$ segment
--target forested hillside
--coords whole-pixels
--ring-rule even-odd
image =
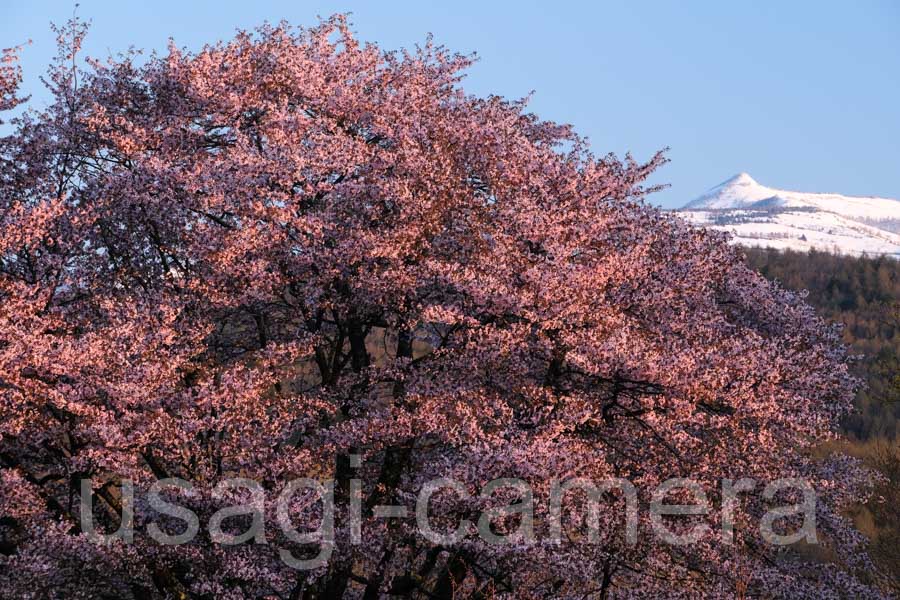
[[[844,425],[850,440],[822,448],[823,455],[836,450],[859,458],[882,475],[870,500],[853,508],[849,513],[855,525],[871,541],[870,552],[875,563],[888,577],[888,586],[895,594],[900,594],[900,450],[900,261],[883,257],[850,257],[815,251],[803,252],[753,248],[746,251],[748,263],[769,278],[778,280],[788,288],[809,291],[808,301],[827,317],[844,324],[844,339],[862,356],[856,364],[856,371],[868,384],[857,396],[858,413],[847,418]]]
[[[845,427],[852,437],[863,439],[882,437],[897,439],[900,428],[900,261],[884,257],[851,257],[817,251],[803,252],[748,248],[746,252],[748,263],[768,278],[779,280],[786,288],[809,291],[808,301],[826,317],[844,325],[843,338],[862,356],[855,367],[857,372],[869,384],[857,397],[859,412],[846,420]]]

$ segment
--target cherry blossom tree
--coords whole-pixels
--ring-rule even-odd
[[[833,436],[856,388],[838,334],[799,297],[764,280],[715,232],[699,229],[644,203],[646,177],[666,159],[659,154],[646,163],[595,156],[570,127],[539,120],[522,101],[466,95],[459,83],[471,60],[428,42],[412,51],[390,52],[357,41],[340,15],[308,29],[268,25],[193,53],[175,46],[145,58],[134,52],[104,62],[78,57],[86,26],[75,20],[58,29],[60,52],[46,79],[54,101],[11,120],[0,153],[0,594],[18,598],[208,598],[695,597],[706,596],[849,597],[878,593],[862,543],[840,511],[867,490],[867,476],[846,458],[816,459],[806,449]],[[193,491],[166,491],[206,523],[214,512],[247,497],[248,488],[216,493],[213,486],[229,476],[253,479],[264,492],[265,538],[223,545],[204,531],[185,544],[162,545],[147,535],[152,522],[177,534],[185,523],[155,514],[142,495],[160,478],[191,481]],[[375,513],[380,505],[413,506],[424,485],[436,478],[452,478],[462,486],[430,498],[431,527],[443,533],[490,507],[525,504],[516,488],[480,495],[488,480],[518,477],[533,489],[534,537],[511,535],[498,544],[473,536],[443,544],[420,534],[413,518],[384,519]],[[310,557],[323,549],[270,526],[278,490],[298,477],[334,481],[335,542],[327,562],[314,569],[294,569],[281,556]],[[819,556],[764,542],[756,525],[770,504],[762,485],[779,478],[802,478],[815,488]],[[691,545],[670,544],[647,533],[650,493],[673,477],[698,480],[713,509],[690,520],[711,526]],[[571,491],[562,512],[563,537],[549,542],[551,481],[631,481],[640,497],[638,540],[624,540],[622,496],[614,490],[603,495],[596,540],[584,537],[587,496]],[[759,481],[739,497],[731,540],[721,536],[722,479]],[[15,51],[5,51],[0,74],[0,109],[20,104]],[[299,492],[289,508],[294,528],[317,528],[325,505]],[[112,532],[133,507],[134,538],[97,543],[96,532]],[[515,509],[490,521],[494,534],[521,532],[524,516]],[[93,507],[93,535],[78,514],[83,492]],[[349,515],[356,497],[362,518],[357,544]],[[238,516],[222,526],[237,536],[247,525]],[[126,479],[134,486],[134,507],[122,489]]]

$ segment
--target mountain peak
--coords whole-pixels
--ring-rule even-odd
[[[758,183],[746,172],[740,172],[724,182],[722,185],[753,185]]]
[[[843,195],[788,191],[768,187],[757,182],[747,172],[741,172],[716,186],[686,205],[681,214],[694,223],[730,232],[736,243],[803,250],[817,248],[852,254],[879,254],[900,257],[900,200],[884,198],[847,196]]]
[[[773,196],[777,191],[759,184],[746,172],[740,172],[711,189],[685,206],[685,208],[730,209],[742,207]]]

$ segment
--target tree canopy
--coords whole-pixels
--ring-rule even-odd
[[[823,322],[803,299],[756,274],[720,234],[692,226],[644,203],[644,180],[665,158],[644,162],[594,155],[570,127],[539,120],[522,101],[467,96],[459,82],[471,60],[428,42],[412,51],[390,52],[357,41],[340,15],[309,29],[269,25],[192,53],[172,44],[165,55],[76,62],[85,28],[79,21],[60,28],[60,54],[46,79],[55,101],[12,120],[14,131],[0,142],[0,521],[2,593],[17,597],[264,598],[488,597],[734,596],[738,590],[793,598],[873,594],[864,547],[839,510],[865,493],[866,475],[848,459],[815,460],[803,449],[832,437],[852,404],[855,386],[837,330]],[[134,540],[96,544],[77,519],[80,480],[91,478],[98,527],[114,529],[124,511],[120,483],[128,478],[139,493],[161,478],[179,477],[196,486],[182,501],[205,520],[232,499],[211,492],[217,480],[239,475],[271,491],[298,477],[335,480],[336,544],[327,564],[314,570],[293,570],[278,553],[316,551],[271,529],[266,544],[219,545],[203,535],[184,545],[159,545],[146,534],[153,513],[136,496]],[[622,540],[624,514],[617,494],[605,494],[597,541],[577,534],[586,499],[573,493],[561,542],[543,543],[550,480],[627,478],[639,491],[643,532],[651,490],[672,477],[697,479],[715,507],[721,507],[721,479],[753,478],[761,484],[740,497],[732,543],[721,539],[718,509],[692,519],[712,526],[696,543],[676,546],[642,534],[634,545]],[[432,500],[432,524],[443,531],[513,493],[484,499],[477,491],[496,478],[519,478],[532,484],[537,540],[490,544],[473,537],[448,546],[421,537],[410,520],[378,518],[374,506],[411,503],[426,482],[442,477],[457,480],[469,494],[438,494]],[[785,549],[761,541],[756,524],[768,505],[761,485],[779,478],[804,478],[816,488],[819,540],[839,559],[824,564],[784,559]],[[19,74],[10,52],[0,75],[2,108],[15,106]],[[361,482],[363,543],[349,543],[352,479]],[[315,528],[322,516],[298,493],[293,512],[295,527]],[[496,533],[517,531],[522,515],[506,515],[491,523]]]

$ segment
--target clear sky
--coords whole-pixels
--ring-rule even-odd
[[[463,86],[472,93],[521,97],[534,90],[531,109],[544,118],[571,123],[590,140],[596,153],[631,151],[637,159],[646,159],[657,149],[670,145],[671,163],[658,172],[653,181],[672,185],[650,199],[669,208],[680,205],[737,172],[746,171],[763,184],[781,188],[900,198],[900,0],[790,1],[599,2],[458,0],[394,2],[287,0],[198,1],[190,0],[80,0],[78,15],[94,23],[85,46],[88,54],[101,58],[129,47],[164,50],[169,36],[190,49],[231,36],[236,29],[284,19],[296,24],[315,24],[317,16],[349,11],[359,38],[393,49],[412,46],[431,32],[439,43],[459,52],[477,51],[480,57]],[[64,22],[73,12],[75,2],[0,0],[0,47],[34,40],[24,51],[25,89],[39,103],[47,98],[38,78],[55,51],[49,21]]]

